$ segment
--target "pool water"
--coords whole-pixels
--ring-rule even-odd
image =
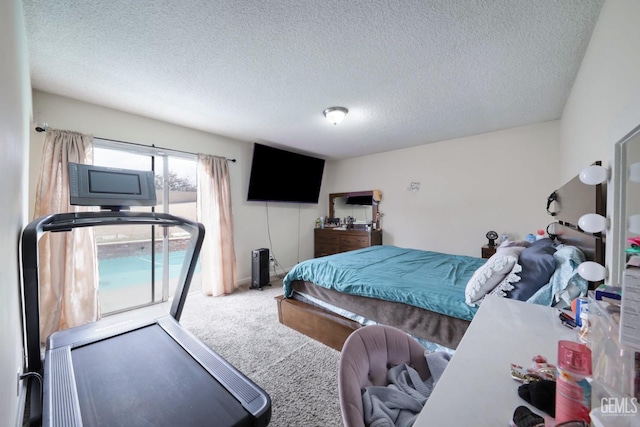
[[[112,290],[134,286],[146,285],[147,287],[151,282],[151,274],[152,264],[151,256],[129,256],[131,257],[113,258],[98,260],[99,275],[100,279],[99,284],[101,290]],[[169,277],[172,282],[178,279],[186,255],[186,251],[175,251],[169,253]],[[156,283],[161,283],[162,277],[162,253],[156,254],[154,263]],[[200,266],[199,261],[196,267],[196,272],[199,271]]]

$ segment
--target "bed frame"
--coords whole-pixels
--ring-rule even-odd
[[[579,247],[585,254],[588,259],[604,264],[605,244],[604,236],[599,233],[585,233],[577,226],[579,217],[586,213],[597,213],[606,216],[606,184],[591,186],[582,183],[577,176],[549,195],[546,211],[555,219],[547,228],[548,234],[560,242]],[[276,297],[279,321],[283,324],[331,347],[340,351],[347,337],[354,331],[363,326],[362,324],[319,306],[308,300],[298,300],[295,292],[293,298]],[[450,321],[456,324],[456,332],[454,336],[442,337],[432,340],[432,334],[438,333],[439,323],[434,323],[430,327],[420,323],[418,318],[426,317],[431,322],[435,313],[420,309],[425,313],[413,314],[414,318],[402,321],[402,324],[380,321],[375,314],[368,316],[364,313],[339,305],[337,306],[377,322],[390,324],[421,338],[420,333],[429,327],[427,340],[455,349],[471,322],[442,315],[434,321]],[[375,300],[386,307],[383,311],[403,310],[406,305],[398,303]],[[320,299],[324,301],[325,297],[330,301],[333,293],[340,294],[339,292],[322,288]],[[294,288],[299,287],[305,288],[306,284],[299,281],[293,281]],[[362,299],[371,300],[371,298],[356,297]],[[590,288],[597,286],[591,282]]]

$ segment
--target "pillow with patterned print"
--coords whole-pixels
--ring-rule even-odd
[[[513,289],[513,283],[521,279],[517,274],[521,270],[518,261],[519,255],[525,248],[521,246],[512,246],[510,247],[498,248],[495,254],[490,257],[487,262],[475,271],[466,286],[465,291],[465,302],[471,306],[477,306],[487,294],[498,288],[503,296],[505,291]]]

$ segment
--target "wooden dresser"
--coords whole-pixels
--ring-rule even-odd
[[[349,230],[335,230],[331,228],[325,228],[323,229],[314,229],[314,257],[318,257],[367,247],[382,244],[382,230],[369,231]]]

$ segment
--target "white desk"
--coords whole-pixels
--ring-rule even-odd
[[[526,368],[533,364],[532,357],[539,354],[547,358],[548,362],[556,365],[558,340],[577,340],[577,329],[570,329],[562,325],[558,317],[558,310],[551,308],[488,295],[481,305],[445,371],[413,427],[440,426],[508,426],[515,408],[521,405],[527,406],[542,417],[546,415],[519,397],[517,391],[521,383],[510,377],[510,364],[515,363]]]

